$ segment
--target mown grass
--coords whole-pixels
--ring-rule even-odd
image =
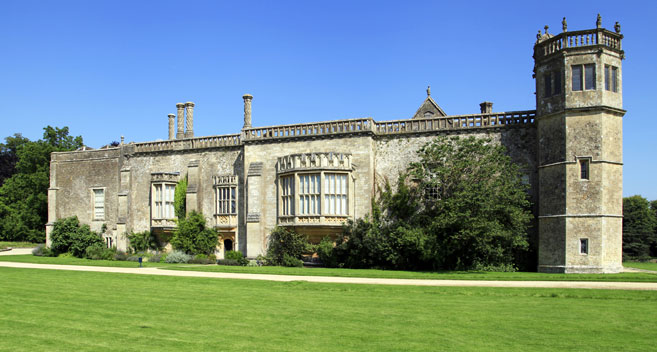
[[[657,291],[633,291],[494,288],[463,288],[333,284],[169,277],[27,269],[0,268],[0,342],[0,350],[23,351],[128,351],[205,350],[330,351],[428,351],[451,350],[547,351],[564,350],[592,351],[653,350],[655,341],[654,318],[657,314]]]
[[[0,249],[13,248],[30,248],[35,247],[40,244],[37,243],[27,242],[18,242],[4,241],[0,241]]]
[[[529,272],[515,272],[511,273],[497,272],[421,272],[363,269],[309,268],[269,267],[271,266],[255,267],[227,266],[219,265],[177,264],[152,263],[144,262],[145,267],[160,267],[164,269],[194,271],[285,275],[308,276],[327,276],[381,278],[456,280],[490,280],[499,281],[503,280],[516,281],[572,281],[657,282],[657,273],[586,274],[549,274]],[[135,267],[139,264],[135,262],[92,260],[69,257],[39,257],[28,255],[18,255],[14,256],[0,256],[0,261],[8,261],[32,263],[76,265],[126,267]]]
[[[636,268],[639,269],[657,271],[657,263],[653,262],[625,262],[622,264],[626,267]]]

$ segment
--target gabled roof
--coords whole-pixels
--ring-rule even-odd
[[[430,85],[427,89],[427,97],[422,104],[418,109],[412,119],[424,118],[429,117],[440,117],[447,116],[443,109],[431,98]]]

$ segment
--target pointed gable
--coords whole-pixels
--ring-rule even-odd
[[[447,116],[440,106],[431,98],[430,85],[427,89],[427,97],[417,111],[413,117],[413,119],[426,118],[440,117]]]

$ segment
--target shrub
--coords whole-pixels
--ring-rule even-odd
[[[200,264],[212,264],[216,263],[216,256],[212,255],[197,254],[197,255],[192,258],[189,262],[189,263]]]
[[[321,241],[316,248],[316,252],[320,260],[324,266],[329,267],[338,267],[338,262],[333,250],[334,250],[334,246],[333,242],[330,237],[326,236]]]
[[[245,258],[244,258],[242,253],[238,251],[227,251],[225,254],[225,259],[229,260],[233,260],[237,262],[239,266],[240,265],[244,266],[248,264],[249,260]]]
[[[245,266],[250,267],[257,267],[261,266],[261,265],[258,260],[249,260],[247,265]]]
[[[162,260],[163,254],[161,253],[157,253],[148,258],[148,262],[158,263]]]
[[[59,254],[69,252],[74,256],[81,258],[85,256],[86,248],[95,244],[103,245],[103,241],[98,234],[91,231],[88,225],[80,225],[79,221],[76,216],[67,218],[60,219],[55,222],[51,236],[51,248],[54,253]]]
[[[186,215],[186,194],[188,183],[186,175],[182,180],[179,181],[175,188],[174,193],[174,212],[176,216],[179,220],[185,219]]]
[[[85,258],[96,260],[113,260],[116,253],[116,248],[107,248],[100,244],[96,243],[86,248],[85,253]]]
[[[282,261],[281,265],[287,267],[303,267],[303,262],[302,260],[287,254],[285,254]]]
[[[188,263],[192,258],[192,256],[184,252],[177,250],[167,254],[165,261],[167,263]]]
[[[145,252],[149,250],[155,250],[159,249],[158,241],[154,235],[149,231],[142,231],[144,232],[132,233],[128,234],[127,236],[130,243],[130,248],[135,252]]]
[[[298,263],[302,263],[301,259],[304,252],[307,252],[311,247],[304,236],[286,228],[280,227],[276,227],[272,232],[269,239],[269,244],[267,254],[267,260],[271,265],[292,266],[299,266]],[[291,259],[296,259],[296,261]]]
[[[236,260],[232,259],[220,259],[216,261],[218,265],[235,266],[242,266],[242,264]]]
[[[37,247],[32,250],[32,254],[35,256],[40,256],[49,257],[54,256],[52,251],[47,247],[45,247],[45,244],[39,244]]]
[[[170,242],[173,247],[178,250],[190,254],[204,254],[208,255],[214,253],[218,243],[218,236],[215,230],[206,228],[206,222],[204,217],[200,212],[193,211],[184,219],[179,220],[177,229],[175,230],[174,235]]]
[[[117,251],[114,255],[114,259],[120,261],[126,261],[128,257],[128,255],[123,251]]]

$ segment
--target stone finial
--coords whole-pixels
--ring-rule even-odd
[[[544,26],[545,31],[545,35],[549,34],[548,33],[549,26],[547,25]]]
[[[429,97],[431,96],[431,92],[430,85],[429,85],[426,90],[427,94],[428,98]]]
[[[178,103],[176,104],[177,112],[177,128],[176,139],[183,139],[184,137],[184,110],[185,104],[183,103]]]
[[[602,23],[601,16],[598,12],[596,23],[596,28],[601,28]]]
[[[251,103],[253,96],[249,94],[245,94],[244,96],[243,94],[244,106],[244,124],[243,128],[249,128],[252,126],[252,122],[251,113],[252,112]]]
[[[539,41],[542,35],[542,34],[541,30],[538,30],[538,32],[536,36],[537,40],[537,42]]]
[[[616,33],[620,33],[621,31],[621,26],[619,22],[617,21],[616,20],[614,28]]]
[[[566,17],[563,17],[562,22],[562,30],[563,32],[567,32],[567,24]]]
[[[123,135],[120,137],[121,142],[120,143],[122,146],[124,143],[124,141],[125,139]]]
[[[184,135],[185,138],[192,138],[194,137],[193,126],[193,111],[195,104],[192,102],[187,102],[185,103],[186,115],[186,129]]]
[[[173,114],[168,114],[168,136],[169,140],[171,140],[175,138],[175,120],[174,122],[175,115]]]

